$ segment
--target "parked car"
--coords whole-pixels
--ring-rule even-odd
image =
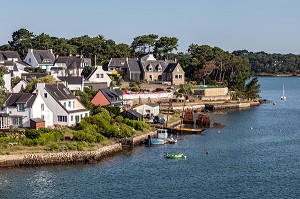
[[[165,123],[165,118],[162,116],[155,116],[153,120],[153,123],[161,123],[161,124]]]

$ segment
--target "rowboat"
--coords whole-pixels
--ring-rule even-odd
[[[166,153],[166,158],[173,159],[180,159],[182,158],[187,159],[185,158],[187,157],[182,154],[170,154]]]

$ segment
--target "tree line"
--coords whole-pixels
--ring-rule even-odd
[[[292,75],[296,75],[300,74],[300,55],[290,54],[276,54],[278,53],[269,54],[263,51],[254,53],[255,52],[250,52],[246,50],[236,50],[238,51],[233,51],[233,54],[240,57],[248,59],[251,66],[251,71],[252,69],[253,74],[258,75],[268,74],[278,75],[283,74]]]
[[[66,56],[70,54],[79,54],[92,59],[92,63],[106,67],[108,65],[110,58],[131,57],[138,57],[143,54],[152,53],[158,59],[177,59],[185,71],[185,76],[188,81],[195,81],[201,84],[215,84],[227,86],[232,90],[234,90],[245,93],[247,88],[246,83],[251,77],[251,66],[248,57],[242,56],[235,52],[231,53],[223,50],[217,47],[213,47],[206,45],[191,44],[188,49],[187,53],[180,52],[176,53],[172,52],[178,48],[178,39],[175,37],[160,37],[155,34],[142,35],[133,38],[131,45],[123,44],[117,44],[116,42],[101,35],[93,37],[86,35],[69,39],[54,37],[44,33],[37,35],[25,29],[20,29],[12,33],[12,40],[7,44],[0,46],[0,50],[17,50],[23,60],[29,49],[53,49],[54,54],[62,56]],[[259,88],[256,88],[256,95],[254,97],[258,95]]]

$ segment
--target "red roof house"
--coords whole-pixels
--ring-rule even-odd
[[[93,105],[98,106],[105,106],[110,105],[110,103],[107,99],[100,90],[94,97],[91,101]]]

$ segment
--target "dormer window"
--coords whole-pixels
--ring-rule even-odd
[[[24,103],[20,103],[19,105],[18,103],[18,111],[25,111],[25,104]]]
[[[177,72],[180,72],[180,70],[181,69],[177,68]]]
[[[31,63],[31,58],[29,58],[29,63]]]
[[[162,71],[162,67],[160,66],[158,66],[158,72],[161,72]]]
[[[148,69],[151,73],[153,70],[152,65],[151,67],[150,65]]]

